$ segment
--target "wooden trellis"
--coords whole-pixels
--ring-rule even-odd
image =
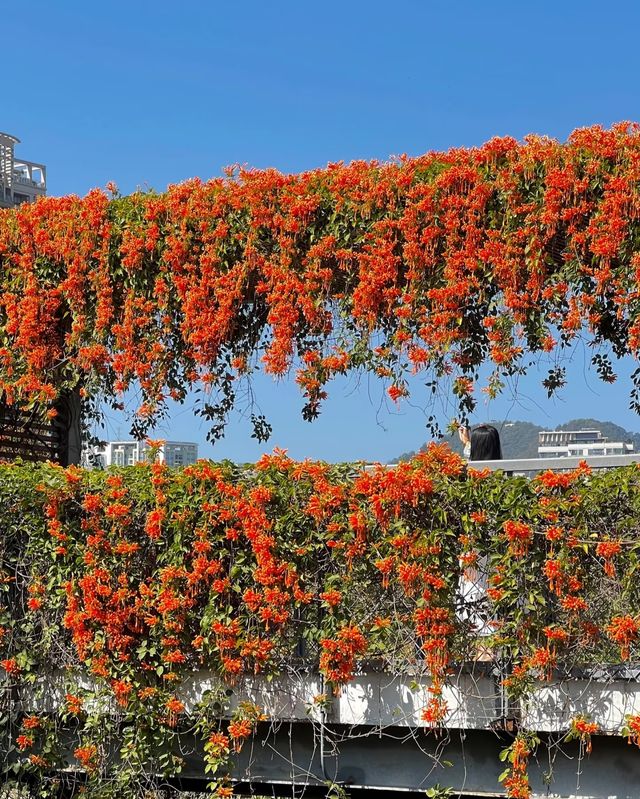
[[[0,397],[0,461],[10,461],[20,458],[26,461],[51,461],[65,466],[80,461],[78,404],[73,396],[59,403],[56,409],[58,414],[53,420],[43,420],[38,413],[7,404],[4,399]]]

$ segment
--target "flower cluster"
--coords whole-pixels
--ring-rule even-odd
[[[598,724],[589,720],[589,718],[583,715],[579,715],[572,719],[570,729],[567,735],[568,740],[575,738],[579,740],[581,745],[584,749],[586,754],[590,754],[592,750],[592,743],[591,736],[599,732]]]
[[[640,654],[635,569],[639,553],[640,471],[635,466],[594,475],[584,466],[555,478],[546,473],[533,481],[471,470],[445,446],[431,445],[425,452],[393,469],[294,461],[278,450],[247,469],[204,461],[177,471],[156,462],[102,472],[43,465],[0,465],[0,513],[13,522],[4,528],[2,553],[7,595],[0,604],[0,661],[6,685],[16,692],[55,667],[66,675],[59,708],[25,715],[18,708],[4,717],[22,764],[31,776],[55,768],[82,768],[90,783],[134,778],[123,762],[111,762],[109,752],[124,751],[133,770],[142,775],[158,774],[157,751],[162,751],[165,776],[180,771],[183,736],[197,727],[202,739],[203,763],[225,793],[229,763],[266,719],[261,708],[244,702],[229,719],[224,691],[195,704],[186,687],[195,671],[214,674],[222,687],[235,688],[258,673],[270,677],[302,667],[320,671],[329,687],[321,702],[369,666],[425,678],[427,689],[421,717],[425,726],[445,727],[450,716],[444,694],[454,663],[478,657],[478,628],[490,628],[483,639],[484,650],[498,649],[514,664],[505,684],[516,697],[562,665],[624,661]],[[526,760],[534,744],[525,738],[514,750],[507,786],[513,797],[527,795]],[[583,716],[576,716],[570,732],[588,748],[596,728]],[[464,581],[479,579],[490,588],[466,607]],[[97,725],[95,709],[107,702],[112,722]],[[638,735],[630,721],[629,738]]]
[[[576,130],[564,144],[538,137],[493,139],[480,148],[458,149],[385,163],[357,162],[288,176],[273,170],[232,170],[228,176],[204,183],[193,179],[159,194],[150,192],[111,198],[98,189],[83,197],[48,198],[0,213],[0,393],[11,403],[37,403],[55,414],[55,400],[64,390],[79,389],[88,397],[108,395],[117,404],[133,383],[140,388],[139,425],[151,420],[169,397],[180,399],[198,383],[208,394],[201,409],[218,434],[235,399],[238,384],[258,368],[277,376],[295,367],[308,419],[316,415],[330,379],[351,369],[366,369],[384,379],[392,401],[408,394],[407,373],[429,369],[441,380],[448,379],[463,416],[472,409],[479,366],[490,361],[496,368],[486,388],[498,392],[505,377],[525,368],[524,354],[545,354],[569,345],[583,332],[620,355],[640,348],[639,238],[640,200],[635,189],[640,173],[640,132],[637,125],[619,124],[607,131],[597,127]],[[594,365],[604,381],[616,379],[605,349],[594,353]],[[555,366],[544,381],[550,392],[564,383],[562,370]],[[261,435],[267,435],[264,420],[256,419]]]
[[[510,799],[529,799],[531,794],[527,770],[528,761],[532,751],[530,743],[525,736],[518,735],[512,745],[505,752],[511,767],[507,772],[502,775],[502,780],[507,791],[507,794]]]

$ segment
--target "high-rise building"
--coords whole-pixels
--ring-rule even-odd
[[[633,444],[624,442],[611,442],[600,431],[595,430],[551,431],[543,431],[538,434],[539,438],[538,455],[545,458],[558,457],[579,457],[613,455],[624,455],[633,453],[634,449]]]
[[[92,461],[106,468],[110,466],[131,466],[141,461],[149,460],[150,450],[149,444],[144,441],[109,441],[105,446],[94,450],[91,457],[84,457],[89,466]],[[185,466],[196,462],[198,458],[198,444],[191,442],[165,441],[158,450],[158,460],[165,463],[171,467]]]
[[[16,144],[19,144],[19,139],[11,135],[0,132],[0,208],[7,208],[16,206],[26,202],[34,202],[38,197],[46,195],[46,169],[45,165],[16,157],[14,150]]]

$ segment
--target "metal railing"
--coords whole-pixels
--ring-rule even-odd
[[[39,181],[32,179],[27,176],[21,175],[16,175],[13,179],[14,185],[18,185],[27,186],[43,190],[47,187],[44,181]]]

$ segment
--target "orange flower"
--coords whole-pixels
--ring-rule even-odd
[[[165,705],[167,709],[170,713],[179,714],[183,713],[185,709],[184,705],[181,701],[174,697],[167,701]]]
[[[82,707],[83,703],[81,698],[71,694],[66,694],[65,697],[67,709],[68,712],[74,715],[79,715],[82,711]]]
[[[88,771],[94,771],[97,767],[96,760],[98,752],[94,744],[84,746],[74,749],[74,755],[84,769]]]
[[[233,740],[235,751],[240,751],[244,742],[244,740],[252,734],[254,726],[248,719],[241,719],[240,720],[230,721],[228,729],[230,738]]]
[[[321,592],[319,595],[320,599],[327,603],[331,608],[338,606],[342,601],[342,595],[339,591],[335,590],[331,590],[329,591]]]
[[[622,660],[628,659],[630,647],[637,639],[640,631],[640,627],[637,620],[629,615],[613,617],[611,621],[605,628],[607,635],[616,643],[620,646]]]
[[[626,718],[626,729],[627,741],[629,744],[633,743],[640,747],[640,715],[628,715]]]
[[[219,732],[214,732],[209,736],[208,741],[209,745],[217,751],[221,751],[228,750],[229,746],[229,737],[223,733]]]
[[[429,701],[427,705],[423,710],[421,714],[421,719],[431,726],[436,726],[442,723],[448,712],[448,707],[446,701],[439,697],[432,697]]]
[[[19,749],[22,751],[33,746],[34,740],[32,736],[24,735],[19,735],[16,739],[16,743]]]
[[[320,668],[325,674],[330,682],[340,684],[349,681],[352,676],[356,658],[362,656],[367,648],[367,640],[357,627],[351,626],[345,626],[339,630],[335,639],[325,639],[321,640],[322,651],[320,659]]]
[[[0,665],[9,675],[14,676],[20,674],[22,670],[15,659],[9,658],[10,659],[0,660]]]
[[[506,521],[503,525],[503,530],[509,542],[509,549],[515,557],[521,557],[526,554],[533,538],[533,532],[530,526],[524,523],[516,521]]]
[[[392,385],[386,390],[389,396],[395,403],[402,397],[407,396],[407,389],[404,387],[396,385]]]
[[[612,558],[620,552],[622,548],[620,543],[616,541],[600,541],[596,547],[596,555],[604,560],[604,570],[608,577],[615,577],[615,566],[612,561]]]

